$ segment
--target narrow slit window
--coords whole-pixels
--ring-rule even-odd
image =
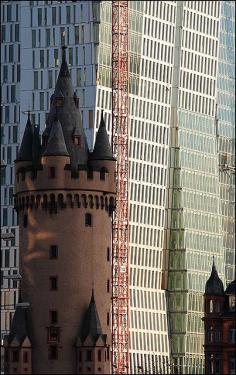
[[[49,170],[49,177],[51,178],[55,178],[56,172],[56,171],[55,167],[50,167]]]
[[[50,289],[53,290],[57,290],[58,288],[58,280],[56,276],[52,276],[51,278],[50,276]]]
[[[86,213],[85,216],[85,226],[92,226],[92,215],[90,213]]]
[[[57,259],[58,257],[58,246],[56,245],[51,245],[50,248],[50,259]]]
[[[53,324],[57,324],[58,322],[58,314],[57,310],[51,310],[50,313],[50,323]]]

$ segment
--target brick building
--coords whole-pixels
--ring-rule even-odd
[[[54,93],[51,98],[50,111],[41,144],[37,127],[32,126],[29,115],[16,163],[15,205],[19,218],[20,273],[22,277],[20,289],[20,298],[13,320],[10,333],[5,339],[5,373],[28,374],[107,374],[111,372],[110,360],[111,330],[110,310],[111,306],[111,218],[115,200],[115,160],[112,153],[104,121],[102,116],[93,152],[89,152],[78,106],[78,100],[74,92],[63,48],[62,62]]]
[[[206,282],[204,298],[205,302],[204,309],[205,313],[203,318],[205,329],[205,343],[204,347],[205,353],[205,374],[224,375],[235,374],[235,324],[235,280],[230,283],[224,291],[223,283],[219,277],[214,263],[213,261],[212,271],[210,277]]]

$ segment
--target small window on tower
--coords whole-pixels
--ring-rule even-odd
[[[49,348],[49,359],[54,360],[58,359],[58,349],[57,345],[50,345]]]
[[[26,213],[23,218],[23,225],[25,229],[28,225],[28,216]]]
[[[50,259],[57,259],[58,257],[58,246],[56,245],[51,245],[50,248]]]
[[[110,249],[111,248],[107,247],[107,260],[109,263],[110,259]]]
[[[55,178],[55,174],[56,170],[55,172],[55,167],[49,167],[49,177],[51,178]]]
[[[18,350],[14,350],[12,354],[12,361],[14,362],[18,362],[19,360],[19,351]]]
[[[59,342],[59,329],[58,327],[50,326],[52,327],[48,327],[48,342],[50,343],[54,343]]]
[[[98,361],[101,362],[101,350],[98,350]]]
[[[90,213],[86,213],[85,216],[85,226],[92,226],[92,215]]]
[[[50,276],[50,289],[53,290],[57,290],[58,288],[58,280],[56,276],[52,276],[51,278]]]
[[[58,312],[55,310],[51,310],[50,313],[50,320],[51,324],[57,324],[58,322]]]
[[[93,179],[93,171],[90,167],[87,171],[87,179]]]
[[[80,135],[76,135],[75,137],[74,135],[74,144],[81,146],[81,136]]]
[[[86,350],[86,361],[90,362],[91,360],[92,362],[92,351],[90,350]]]
[[[56,107],[62,107],[64,104],[64,98],[62,97],[56,97],[55,100]]]
[[[108,278],[107,283],[107,291],[109,294],[110,288],[110,280]]]
[[[25,351],[23,353],[23,362],[26,363],[28,362],[28,353],[29,352]]]
[[[107,326],[111,325],[110,324],[110,314],[111,313],[107,312]]]
[[[107,169],[103,167],[102,169],[101,167],[100,174],[100,180],[105,180],[107,170],[105,170]]]

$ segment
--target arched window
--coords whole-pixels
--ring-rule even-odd
[[[213,302],[211,299],[209,303],[210,308],[209,311],[212,312],[213,312]]]

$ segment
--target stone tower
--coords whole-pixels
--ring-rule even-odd
[[[62,62],[54,93],[51,98],[50,111],[40,145],[38,129],[32,125],[29,115],[15,167],[16,178],[15,191],[15,206],[19,217],[21,293],[22,300],[17,307],[10,335],[5,338],[6,366],[12,373],[45,374],[111,374],[110,362],[111,328],[110,311],[111,307],[111,217],[115,202],[115,160],[112,153],[103,117],[97,135],[93,152],[89,152],[78,107],[78,99],[74,93],[63,47]],[[27,345],[28,354],[23,358],[24,345]],[[23,365],[17,365],[16,358],[22,358]],[[30,305],[26,309],[24,305],[26,301]],[[16,354],[12,354],[12,345]]]
[[[235,280],[230,283],[224,292],[223,282],[219,277],[214,263],[213,261],[212,271],[210,277],[206,282],[204,298],[205,305],[204,310],[204,316],[202,319],[204,323],[205,337],[204,349],[205,355],[205,374],[216,374],[227,375],[235,372],[235,319]]]

